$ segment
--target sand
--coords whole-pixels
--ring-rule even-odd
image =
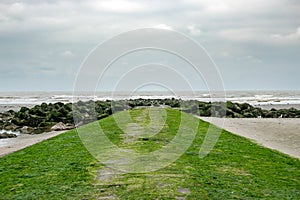
[[[300,119],[294,118],[226,118],[224,122],[224,126],[222,126],[223,119],[219,118],[214,118],[214,124],[228,131],[233,133],[250,139],[266,147],[277,150],[293,157],[300,158]],[[211,122],[213,118],[207,117],[200,117],[203,121]]]
[[[37,143],[53,137],[65,132],[66,131],[51,131],[53,132],[49,132],[40,134],[33,135],[25,134],[20,134],[17,138],[1,139],[0,140],[0,157],[8,154],[22,149],[29,146],[33,145]]]

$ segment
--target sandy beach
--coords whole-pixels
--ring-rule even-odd
[[[20,134],[17,138],[3,139],[0,140],[0,157],[14,152],[22,149],[29,146],[33,145],[37,143],[48,139],[58,135],[65,132],[66,131],[53,131],[45,133],[33,135],[24,134]]]
[[[289,155],[293,157],[300,158],[300,119],[294,118],[226,118],[223,127],[222,125],[223,119],[219,118],[214,118],[214,124],[228,131],[241,136],[248,138],[257,142],[257,143],[269,148],[277,150],[281,152]],[[212,122],[212,118],[208,117],[201,117],[201,119],[208,122]]]

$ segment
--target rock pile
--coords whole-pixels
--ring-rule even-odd
[[[150,106],[159,106],[176,108],[186,112],[202,116],[226,117],[235,118],[280,118],[300,118],[300,111],[293,108],[277,110],[276,109],[266,110],[252,106],[246,103],[220,102],[213,103],[209,102],[185,101],[178,99],[173,98],[169,99],[136,99],[132,100],[106,101],[90,101],[84,102],[80,101],[74,104],[68,103],[65,104],[60,102],[52,104],[42,103],[41,105],[37,105],[30,109],[23,106],[18,112],[11,110],[0,114],[0,129],[15,131],[19,131],[26,134],[33,134],[45,132],[53,130],[68,130],[81,125],[104,118],[116,112],[137,107]]]
[[[18,136],[15,134],[10,134],[6,132],[2,133],[0,133],[0,139],[12,138],[16,138]]]

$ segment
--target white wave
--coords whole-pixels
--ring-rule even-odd
[[[135,99],[143,98],[146,99],[153,99],[176,98],[184,100],[195,100],[207,102],[224,101],[224,99],[220,93],[214,93],[212,94],[207,92],[179,92],[172,94],[169,92],[143,92],[131,95],[129,92],[96,92],[72,94],[72,92],[33,92],[13,93],[15,92],[7,93],[0,93],[0,105],[18,104],[23,105],[21,104],[35,105],[40,104],[44,102],[49,103],[61,102],[65,103],[72,102],[94,100],[99,100],[103,101],[108,100]],[[284,92],[277,91],[273,92],[267,91],[236,91],[232,92],[227,92],[228,96],[226,100],[235,102],[240,103],[248,103],[253,105],[284,104],[300,104],[300,91],[282,91]]]
[[[5,132],[9,134],[13,134],[20,135],[20,132],[16,132],[8,130],[1,130],[0,128],[0,134],[5,133]]]

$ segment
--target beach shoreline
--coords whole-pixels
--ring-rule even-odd
[[[202,117],[198,117],[207,122],[212,123],[217,126],[222,128],[232,133],[249,139],[265,147],[276,150],[293,157],[300,159],[300,119],[298,118],[224,118]]]

